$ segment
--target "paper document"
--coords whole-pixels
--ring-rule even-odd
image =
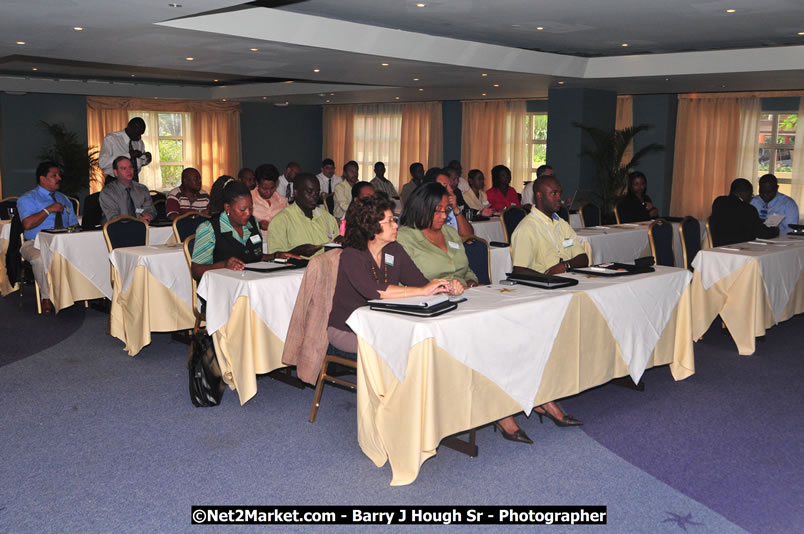
[[[777,227],[784,219],[784,215],[779,215],[773,214],[775,215],[769,215],[765,221],[765,225],[769,227]]]

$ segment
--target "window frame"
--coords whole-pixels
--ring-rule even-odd
[[[530,181],[536,180],[536,169],[542,164],[547,163],[543,161],[540,165],[534,166],[533,157],[533,150],[536,145],[544,145],[545,149],[545,160],[549,133],[547,129],[545,129],[545,135],[543,139],[537,138],[534,126],[534,118],[538,116],[543,116],[547,119],[548,113],[543,111],[541,112],[526,112],[526,122],[528,126],[528,131],[526,143],[526,149],[528,156],[528,160],[530,164]]]
[[[757,147],[761,150],[769,150],[771,156],[768,162],[768,170],[758,169],[757,179],[765,174],[776,174],[777,150],[789,150],[791,153],[791,164],[795,156],[794,151],[795,143],[791,144],[785,144],[777,142],[779,135],[779,121],[781,115],[798,115],[798,110],[789,110],[787,111],[775,111],[763,112],[760,117],[761,122],[763,116],[773,117],[772,121],[771,132],[768,134],[763,134],[761,130],[757,132],[757,136],[764,135],[772,141],[763,143],[759,142]],[[789,179],[777,176],[777,182],[780,184],[792,184],[792,175]],[[787,132],[788,135],[800,135],[804,132],[800,132],[800,124],[798,124],[794,133]],[[759,158],[759,153],[756,157]]]
[[[146,125],[146,134],[142,136],[146,144],[146,150],[156,155],[147,169],[158,179],[158,183],[149,184],[149,189],[156,190],[165,190],[174,188],[180,184],[166,186],[161,167],[174,166],[181,167],[182,171],[188,167],[192,167],[192,163],[187,159],[189,131],[189,113],[180,111],[137,110],[129,112],[129,120],[134,117],[141,117],[147,114]],[[181,118],[181,136],[167,136],[159,135],[159,114],[178,114]],[[160,144],[161,140],[181,140],[182,161],[161,161]],[[149,131],[155,133],[149,135]]]

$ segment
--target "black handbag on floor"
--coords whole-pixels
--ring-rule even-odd
[[[220,403],[225,387],[220,368],[218,364],[212,339],[203,329],[192,335],[191,345],[192,349],[188,362],[190,399],[195,407],[209,407],[216,406]]]

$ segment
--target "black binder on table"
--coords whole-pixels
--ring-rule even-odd
[[[523,285],[545,289],[556,289],[573,286],[579,284],[577,279],[537,273],[506,273],[507,279]]]
[[[451,301],[445,297],[432,297],[422,299],[418,298],[398,299],[384,301],[380,299],[369,300],[370,309],[379,311],[424,317],[434,317],[448,312],[457,308],[457,303]]]
[[[573,268],[573,272],[581,273],[592,276],[612,277],[617,276],[624,276],[648,273],[656,271],[652,266],[642,266],[613,262],[581,268]]]

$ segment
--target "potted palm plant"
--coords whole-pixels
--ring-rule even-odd
[[[626,150],[637,133],[650,129],[650,125],[644,124],[610,132],[597,128],[577,123],[572,124],[588,133],[594,142],[594,149],[584,151],[581,155],[589,155],[596,164],[603,202],[602,211],[603,215],[612,214],[618,198],[625,192],[628,173],[638,165],[640,159],[649,153],[665,150],[663,145],[652,143],[640,149],[628,161],[623,161]]]
[[[80,141],[77,134],[69,130],[62,124],[52,124],[42,121],[42,126],[49,136],[50,142],[39,154],[39,159],[53,161],[61,166],[63,174],[60,190],[66,195],[77,196],[80,191],[89,187],[90,180],[100,180],[100,170],[98,166],[98,149]]]

